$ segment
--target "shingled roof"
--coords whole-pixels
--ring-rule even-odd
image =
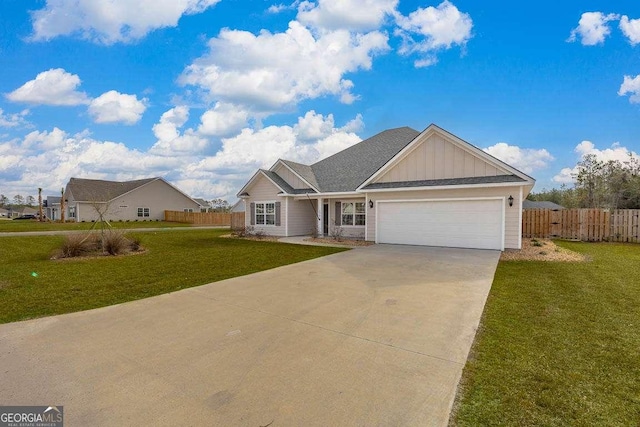
[[[347,192],[355,190],[421,133],[409,127],[402,127],[384,131],[370,138],[352,146],[312,165],[311,168],[318,183],[320,192]]]
[[[119,182],[113,181],[87,179],[75,178],[71,178],[66,188],[73,196],[76,201],[103,202],[109,201],[155,180],[162,179],[157,177],[145,179]]]

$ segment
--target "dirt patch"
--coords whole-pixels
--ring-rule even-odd
[[[517,260],[550,261],[559,262],[583,262],[587,261],[587,257],[579,253],[557,246],[552,240],[546,239],[522,239],[522,249],[518,250],[514,250],[508,249],[503,252],[500,259],[504,261]]]
[[[303,240],[306,241],[317,243],[330,244],[334,245],[336,244],[348,246],[370,246],[376,244],[373,242],[361,240],[345,239],[338,240],[331,238],[308,238]]]

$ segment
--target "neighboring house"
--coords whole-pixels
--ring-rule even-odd
[[[193,200],[197,202],[199,204],[199,208],[198,212],[207,212],[211,210],[211,207],[209,203],[205,200],[201,198],[193,198]]]
[[[47,218],[54,221],[61,219],[60,211],[60,207],[61,197],[59,196],[47,196],[45,200],[43,200],[43,210],[46,217]]]
[[[523,209],[545,209],[558,210],[565,209],[564,207],[553,202],[547,201],[539,201],[523,200]]]
[[[234,212],[245,212],[245,201],[241,199],[240,199],[232,206],[231,210],[232,214]]]
[[[270,235],[283,236],[307,235],[316,231],[320,235],[338,235],[384,243],[492,249],[521,248],[522,202],[534,186],[534,179],[448,132],[432,124],[422,132],[406,127],[387,130],[312,165],[306,165],[280,159],[268,170],[258,170],[237,195],[246,203],[245,224]]]
[[[94,221],[99,219],[98,211],[103,213],[103,218],[110,221],[117,220],[141,221],[148,220],[164,220],[164,210],[182,211],[186,210],[199,211],[201,206],[190,197],[162,178],[156,177],[145,179],[121,182],[75,178],[71,178],[65,189],[64,195],[65,201],[66,219],[78,222],[85,221]]]
[[[7,218],[9,215],[9,211],[3,208],[0,208],[0,218]]]
[[[38,210],[32,207],[28,206],[24,206],[14,210],[14,216],[29,215],[36,215],[38,212]]]

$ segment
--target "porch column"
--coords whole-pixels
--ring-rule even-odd
[[[323,213],[324,200],[321,197],[317,199],[317,210],[318,216],[317,227],[318,235],[319,237],[323,237],[324,228],[323,226],[324,222]]]

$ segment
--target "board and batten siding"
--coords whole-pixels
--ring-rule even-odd
[[[415,148],[387,172],[373,182],[397,182],[457,178],[504,175],[508,174],[506,171],[499,169],[473,154],[448,141],[438,134],[433,134],[421,143],[417,144]]]
[[[317,206],[317,199],[305,200],[295,200],[292,198],[287,198],[286,202],[287,204],[288,235],[291,236],[312,235],[314,230],[317,226],[317,218],[316,214]]]
[[[372,199],[375,201],[388,200],[404,200],[473,198],[492,197],[505,197],[505,248],[515,249],[519,249],[521,244],[521,212],[520,187],[515,186],[513,187],[493,187],[458,189],[454,189],[406,191],[371,193],[367,193],[367,200]],[[370,209],[367,204],[367,240],[371,241],[375,241],[376,237],[376,208]],[[510,195],[514,198],[513,206],[510,207],[507,200]],[[471,216],[468,221],[474,221]]]
[[[245,223],[247,227],[253,227],[255,231],[263,232],[268,235],[273,236],[279,236],[284,237],[286,234],[286,201],[278,195],[282,190],[261,174],[247,190],[249,196],[245,201],[246,208]],[[251,225],[251,219],[254,215],[251,211],[252,204],[258,202],[281,202],[281,207],[280,211],[281,217],[280,226]]]
[[[288,168],[281,164],[273,171],[278,175],[294,189],[301,189],[308,188],[310,187]]]

